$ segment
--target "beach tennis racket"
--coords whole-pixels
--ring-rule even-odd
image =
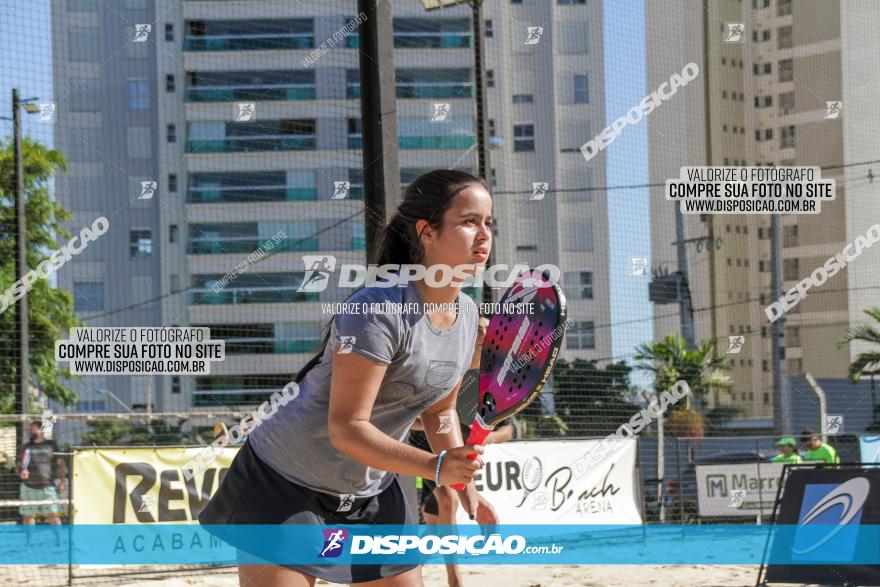
[[[557,359],[563,336],[563,326],[566,321],[566,304],[564,295],[558,285],[551,282],[540,273],[532,271],[520,275],[500,300],[501,311],[491,317],[482,348],[479,378],[479,391],[473,423],[466,445],[481,444],[499,422],[523,410],[536,399],[547,380]],[[531,304],[532,313],[517,311],[516,304]],[[452,489],[464,490],[465,484],[453,484]],[[476,458],[477,454],[470,454],[468,458]]]
[[[473,422],[477,411],[477,406],[479,398],[479,369],[474,368],[469,370],[464,374],[457,398],[456,407],[461,424]]]

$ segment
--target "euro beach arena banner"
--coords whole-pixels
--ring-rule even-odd
[[[637,441],[631,438],[621,440],[591,467],[576,467],[576,463],[583,463],[582,456],[602,448],[601,440],[528,441],[488,445],[482,458],[486,466],[474,475],[476,489],[493,505],[504,524],[591,524],[622,525],[642,523],[637,467]],[[473,525],[461,508],[457,514],[457,523]]]

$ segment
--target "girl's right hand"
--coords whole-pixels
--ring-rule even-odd
[[[467,484],[472,480],[474,473],[483,467],[483,463],[478,456],[484,453],[484,448],[480,445],[466,445],[458,448],[447,449],[441,465],[438,485]],[[474,454],[478,455],[476,459],[468,457]]]

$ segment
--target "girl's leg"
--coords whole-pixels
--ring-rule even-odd
[[[451,526],[455,525],[455,515],[459,506],[459,500],[457,492],[450,487],[446,486],[438,486],[434,492],[434,496],[438,504],[439,516],[430,516],[436,519],[436,524]],[[446,564],[448,583],[449,587],[461,587],[463,583],[459,570],[458,565],[452,564]]]
[[[239,564],[238,569],[240,587],[313,587],[317,578],[295,570],[277,565],[271,565]]]
[[[397,575],[363,583],[357,583],[355,587],[424,587],[422,575],[421,567],[417,567],[409,571]]]

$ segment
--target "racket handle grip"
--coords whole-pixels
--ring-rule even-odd
[[[489,435],[493,431],[494,427],[485,423],[478,413],[475,418],[469,434],[465,444],[470,445],[483,444],[483,442]],[[458,483],[450,485],[455,490],[460,491],[465,489],[465,484]],[[467,455],[469,459],[474,459],[478,456],[475,452]]]

